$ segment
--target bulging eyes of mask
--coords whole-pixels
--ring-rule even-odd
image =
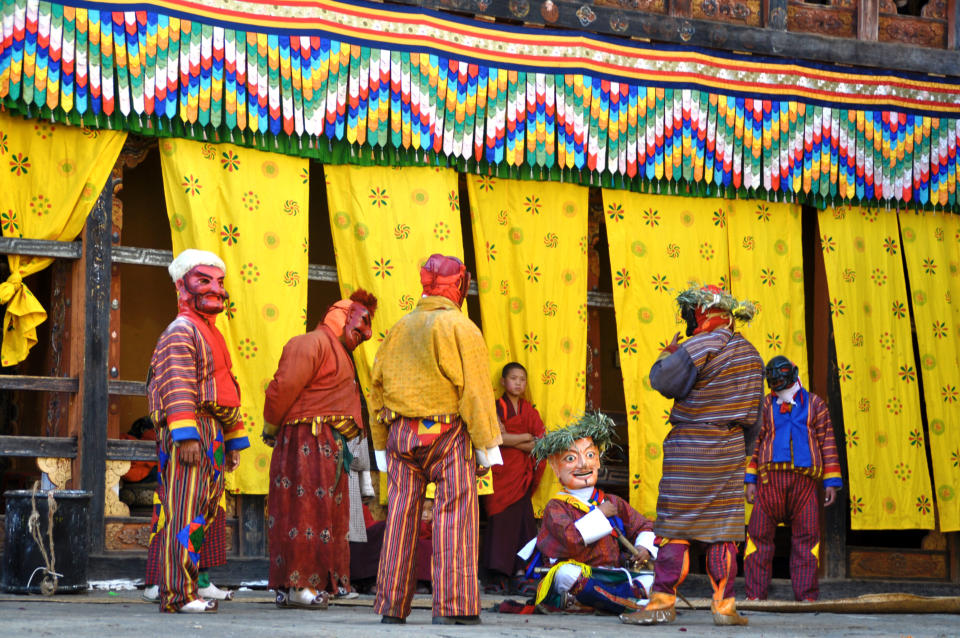
[[[549,461],[561,484],[568,489],[577,489],[596,486],[600,467],[600,452],[591,438],[583,438],[575,441],[569,449],[555,454],[550,457]]]

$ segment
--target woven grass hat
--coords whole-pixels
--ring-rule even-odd
[[[613,443],[615,436],[614,428],[616,423],[608,416],[598,411],[593,413],[586,413],[570,425],[550,431],[536,441],[531,453],[537,460],[544,460],[557,453],[565,451],[572,447],[575,441],[584,438],[591,438],[602,455]]]
[[[728,292],[714,285],[701,286],[694,285],[678,295],[676,301],[681,310],[686,307],[699,308],[704,311],[715,309],[720,309],[730,314],[734,319],[746,322],[752,320],[756,313],[756,308],[750,300],[739,301]]]

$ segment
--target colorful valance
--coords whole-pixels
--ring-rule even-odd
[[[3,0],[0,45],[0,104],[34,116],[155,135],[178,135],[212,142],[225,141],[337,163],[390,164],[441,164],[494,175],[571,181],[647,191],[785,199],[819,204],[848,202],[957,209],[957,141],[960,136],[960,80],[914,74],[868,70],[617,39],[590,34],[491,24],[418,8],[328,1],[276,4],[233,0],[186,1],[48,3],[37,0]]]

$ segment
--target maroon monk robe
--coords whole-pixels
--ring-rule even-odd
[[[538,484],[544,470],[545,464],[537,464],[529,454],[513,447],[501,446],[503,465],[494,465],[492,470],[494,493],[484,497],[484,504],[489,517],[501,512],[525,496],[529,496]],[[530,403],[521,398],[519,402],[519,413],[515,412],[509,399],[505,395],[497,401],[497,413],[507,433],[514,434],[528,433],[535,437],[542,437],[545,433],[544,425],[538,412]]]

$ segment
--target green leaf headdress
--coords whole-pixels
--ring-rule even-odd
[[[564,427],[547,432],[545,436],[537,439],[531,453],[537,460],[544,460],[556,453],[565,451],[571,447],[575,441],[584,438],[591,438],[602,455],[613,444],[615,423],[609,416],[598,411],[593,413],[586,413],[574,422]]]
[[[716,308],[727,312],[737,320],[747,322],[751,320],[756,314],[756,308],[750,300],[739,301],[728,292],[714,285],[701,286],[695,285],[677,295],[676,301],[681,310],[686,307],[697,308],[708,310]]]

